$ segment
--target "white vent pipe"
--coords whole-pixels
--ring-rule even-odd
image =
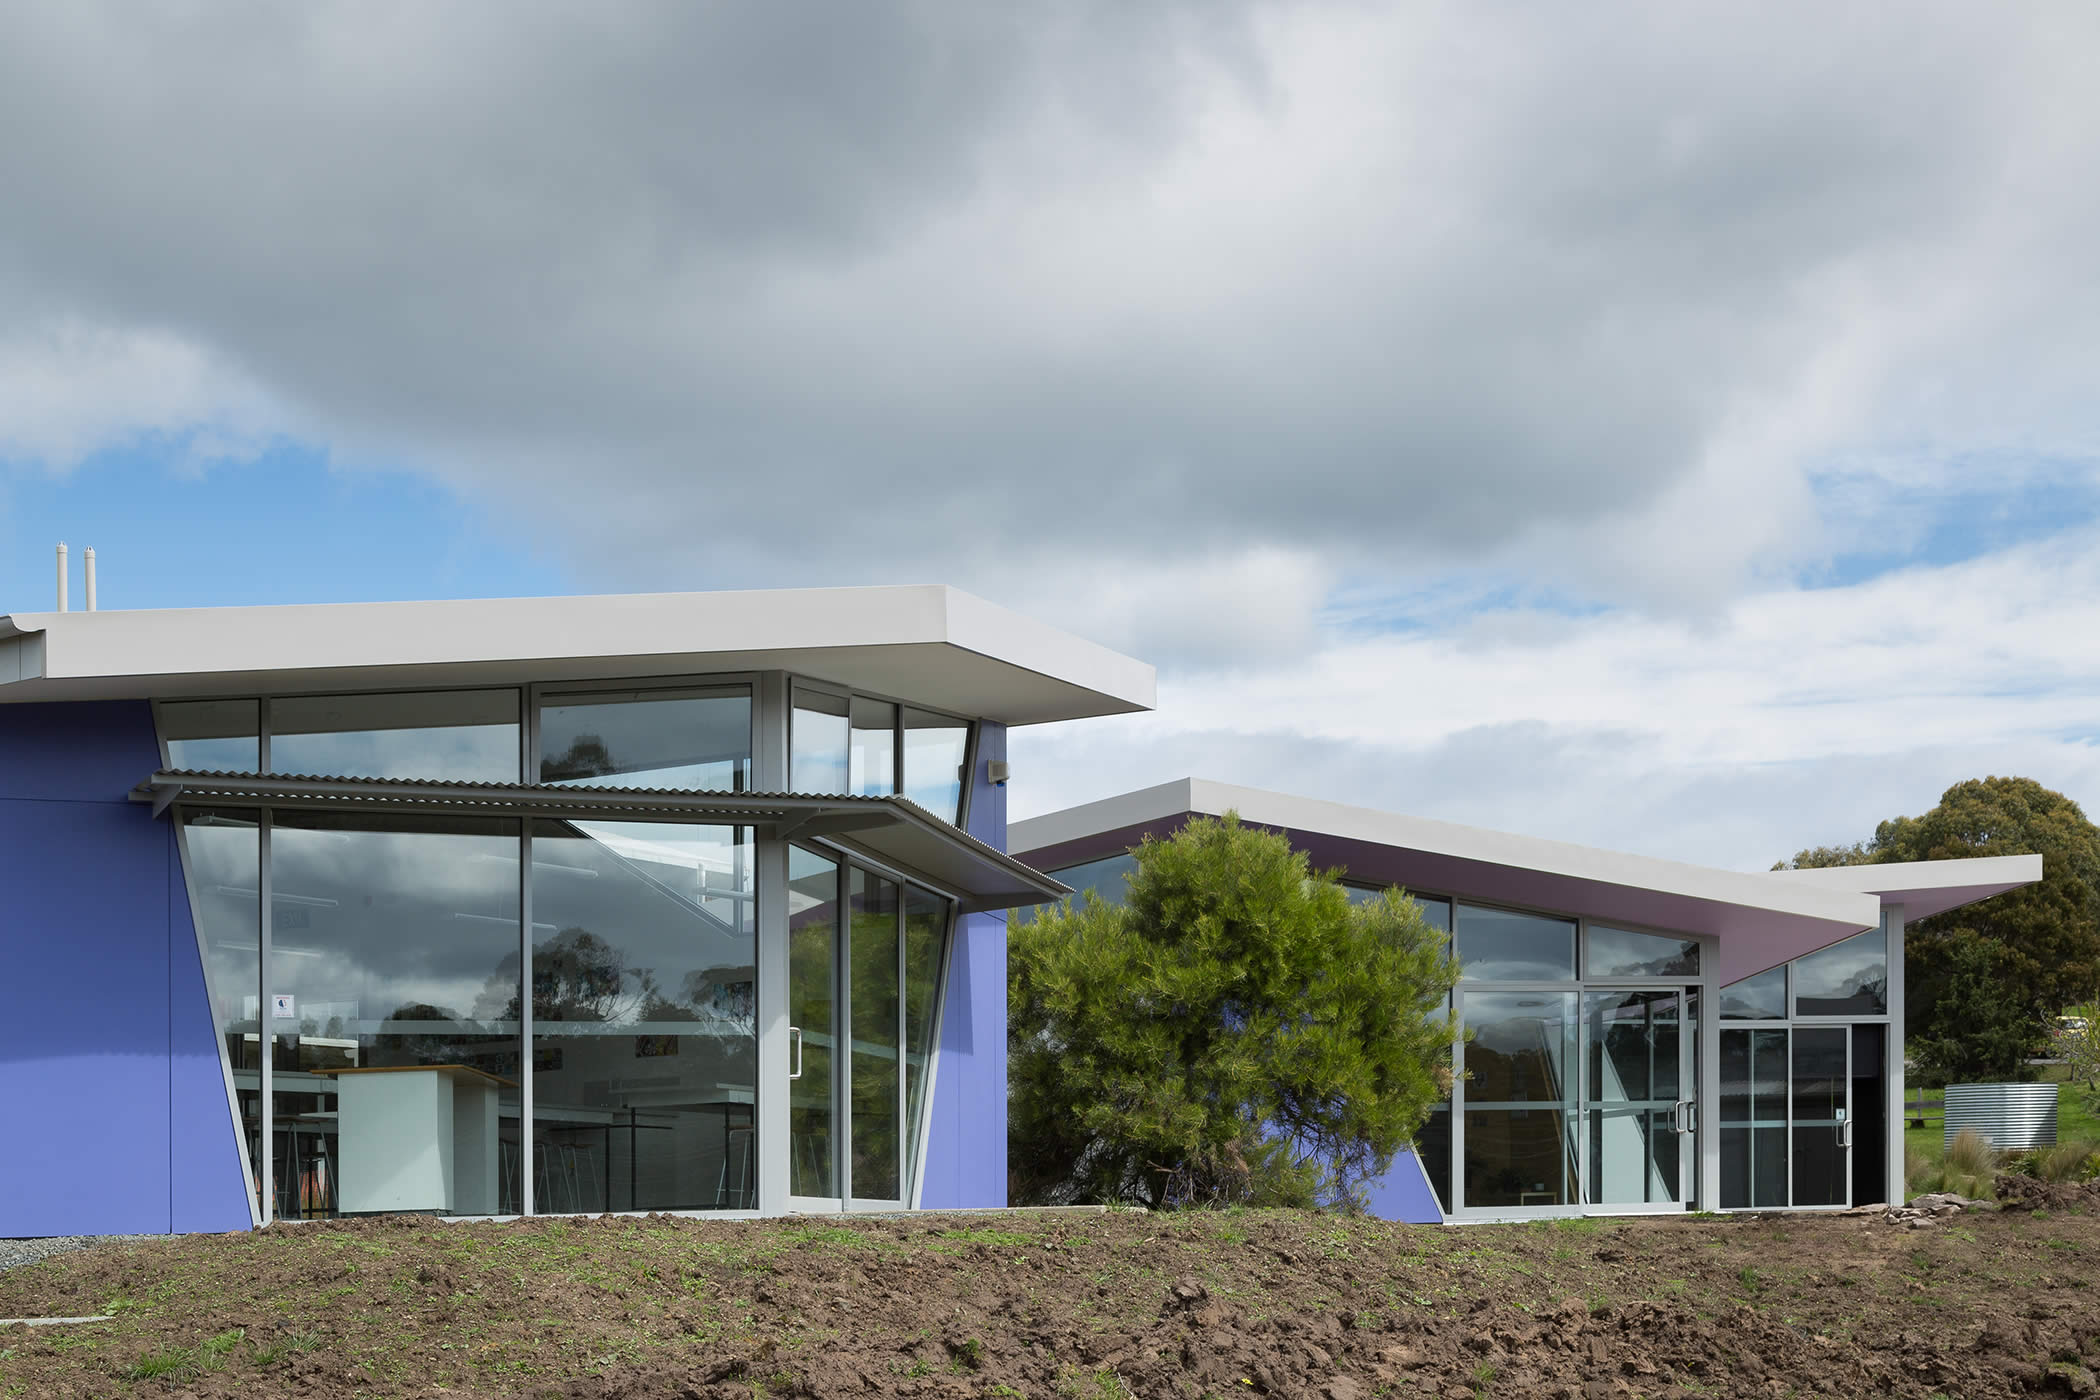
[[[56,610],[61,613],[68,612],[68,550],[66,544],[62,541],[57,544],[56,557]]]
[[[94,547],[90,546],[84,550],[84,600],[86,610],[93,613],[97,608],[96,552]]]

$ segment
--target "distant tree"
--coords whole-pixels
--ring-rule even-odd
[[[1934,809],[1918,818],[1898,817],[1881,823],[1869,843],[1804,850],[1776,869],[2040,853],[2045,863],[2042,882],[1906,927],[1907,1044],[1935,1046],[1935,1070],[1956,1080],[2024,1073],[2025,1054],[2046,1041],[2054,1018],[2065,1006],[2093,999],[2100,990],[2100,832],[2074,801],[2029,779],[1990,777],[1951,786]],[[2023,1047],[2010,1071],[1998,1046],[2010,1016],[2018,1016]],[[1989,978],[1987,989],[1964,985],[1977,978]]]
[[[1961,1082],[2000,1082],[2031,1080],[2037,1076],[2027,1062],[2037,1045],[2037,1017],[2009,969],[2010,956],[2003,944],[1987,936],[1955,936],[1936,942],[1933,972],[1910,991],[1905,1050],[1916,1064],[1922,1084],[1932,1087]]]
[[[1011,933],[1009,1081],[1012,1191],[1016,1203],[1100,1202],[1302,1204],[1357,1201],[1364,1183],[1383,1174],[1448,1088],[1452,1030],[1446,1000],[1457,975],[1445,939],[1402,893],[1357,906],[1331,875],[1314,873],[1283,837],[1247,827],[1229,812],[1138,848],[1125,903],[1111,906],[1094,895],[1018,926]]]
[[[602,737],[596,734],[580,734],[559,757],[542,758],[540,780],[544,782],[564,782],[616,773],[620,770]]]

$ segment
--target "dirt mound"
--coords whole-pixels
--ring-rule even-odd
[[[2032,1176],[2001,1174],[1995,1178],[1995,1192],[2004,1210],[2035,1210],[2100,1212],[2100,1181],[2077,1183],[2048,1183]]]
[[[0,1315],[115,1312],[114,1321],[82,1329],[0,1329],[0,1395],[573,1397],[577,1400],[869,1395],[1076,1400],[1242,1394],[1340,1400],[1380,1397],[1886,1396],[1917,1400],[2095,1393],[2088,1367],[2100,1363],[2100,1290],[2090,1289],[2100,1218],[2023,1212],[1939,1216],[1911,1229],[1877,1216],[1745,1216],[1423,1229],[1288,1213],[1072,1216],[1015,1215],[720,1222],[662,1218],[449,1225],[413,1217],[108,1247],[0,1274]]]

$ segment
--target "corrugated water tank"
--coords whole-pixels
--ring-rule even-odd
[[[2054,1145],[2058,1139],[2058,1086],[2054,1084],[1997,1083],[1948,1086],[1945,1091],[1944,1141],[1950,1144],[1960,1131],[1976,1131],[1999,1150],[2020,1150]]]

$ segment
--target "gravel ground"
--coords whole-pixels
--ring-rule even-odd
[[[159,1237],[137,1236],[81,1236],[17,1239],[0,1239],[0,1271],[61,1254],[91,1247],[100,1243]]]

